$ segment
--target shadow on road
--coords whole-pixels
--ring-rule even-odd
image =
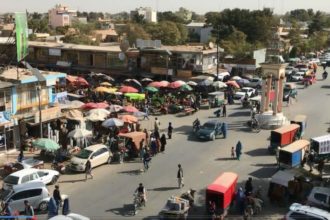
[[[223,161],[236,160],[236,158],[226,157],[228,158],[216,158],[215,161]]]
[[[166,191],[178,189],[178,187],[159,187],[157,188],[151,189],[147,189],[147,191]]]
[[[259,148],[257,149],[256,149],[249,151],[246,152],[244,153],[250,156],[269,156],[269,153],[267,148]]]
[[[121,171],[117,173],[122,174],[135,175],[139,175],[143,173],[143,170],[141,169],[134,169],[136,170]]]
[[[252,115],[251,114],[251,112],[249,111],[244,110],[246,111],[240,111],[232,113],[227,116],[232,117],[244,117]]]
[[[257,178],[269,178],[273,176],[277,171],[278,170],[276,166],[272,167],[263,167],[253,172],[249,173],[249,175]]]
[[[276,165],[275,160],[274,163],[264,164],[253,164],[254,166],[261,167],[275,167]]]
[[[57,183],[73,183],[80,182],[84,182],[87,180],[84,178],[80,179],[72,180],[66,180],[60,181]]]
[[[181,127],[174,128],[174,132],[178,133],[179,134],[190,134],[192,131],[192,126],[185,125],[183,126],[179,126]]]
[[[117,215],[126,216],[126,217],[128,216],[132,216],[133,214],[133,212],[134,208],[132,204],[124,204],[123,207],[110,209],[104,211],[107,212],[111,212]]]
[[[321,88],[326,89],[330,89],[330,85],[322,85]]]

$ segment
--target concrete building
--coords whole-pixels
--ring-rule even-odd
[[[146,21],[148,22],[152,22],[156,23],[157,21],[157,11],[155,11],[150,7],[140,7],[135,10],[130,12],[130,16],[131,20],[136,14],[143,16]]]
[[[49,25],[53,28],[66,26],[70,26],[71,25],[73,20],[77,17],[77,12],[78,11],[69,9],[68,7],[60,4],[58,4],[53,8],[48,11],[49,21]]]
[[[189,33],[189,35],[192,39],[190,40],[202,43],[206,43],[210,40],[213,28],[213,27],[206,26],[206,24],[202,22],[192,22],[186,25]]]
[[[24,69],[11,68],[7,69],[4,69],[0,76],[0,153],[6,151],[20,147],[20,144],[26,131],[32,136],[39,136],[39,131],[38,127],[40,119],[39,118],[39,103],[37,86],[38,82],[37,78],[33,75],[31,71]],[[56,102],[56,97],[63,92],[66,74],[57,72],[53,72],[41,71],[42,74],[46,80],[40,83],[40,89],[42,120],[43,125],[45,128],[44,130],[46,133],[49,122],[57,119],[62,115],[59,107]]]
[[[118,42],[119,38],[118,34],[117,34],[116,30],[112,29],[108,29],[106,30],[97,30],[93,31],[93,37],[94,37],[96,41],[103,42]]]

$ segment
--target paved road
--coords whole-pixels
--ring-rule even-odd
[[[213,142],[201,142],[196,140],[191,133],[191,123],[197,117],[203,122],[210,119],[214,110],[203,110],[192,116],[178,117],[171,115],[159,117],[163,128],[167,126],[168,122],[172,122],[175,129],[173,139],[168,141],[165,153],[157,155],[152,161],[150,170],[146,173],[141,173],[142,163],[136,162],[121,164],[104,165],[94,170],[94,179],[84,183],[84,174],[65,175],[60,178],[60,187],[62,193],[70,195],[71,208],[73,212],[80,213],[95,219],[154,219],[163,206],[167,198],[172,195],[177,195],[190,188],[197,189],[197,206],[194,212],[199,220],[204,212],[204,188],[220,174],[225,171],[232,171],[239,174],[239,183],[243,185],[249,176],[253,177],[255,186],[261,185],[267,192],[269,178],[276,172],[274,156],[270,156],[267,151],[269,131],[262,131],[257,134],[251,132],[243,125],[250,116],[249,110],[243,110],[239,104],[227,108],[227,118],[221,119],[229,123],[229,133],[227,139],[218,139]],[[306,114],[308,118],[307,138],[325,134],[329,124],[329,110],[330,80],[320,81],[306,89],[298,88],[298,101],[288,107],[284,107],[284,111],[289,118],[297,114]],[[130,212],[134,191],[141,181],[148,190],[148,200],[147,207],[133,217]],[[287,208],[273,206],[266,204],[262,218],[283,216]],[[241,161],[230,160],[230,148],[236,144],[239,139],[243,143],[243,153]],[[184,172],[185,182],[185,189],[177,189],[176,171],[178,162],[182,164]],[[146,128],[152,129],[153,118],[149,121],[143,122]]]

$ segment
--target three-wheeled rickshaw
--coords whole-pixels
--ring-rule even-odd
[[[298,140],[284,147],[279,150],[279,164],[280,168],[291,168],[296,167],[300,165],[304,157],[306,151],[309,150],[310,142],[306,140]]]
[[[273,154],[275,154],[277,148],[279,147],[283,147],[294,142],[297,138],[297,133],[300,127],[298,124],[291,124],[282,127],[275,130],[271,131],[270,140],[270,145],[268,148],[269,152]]]
[[[206,192],[206,206],[208,206],[209,202],[215,203],[215,211],[217,215],[219,215],[226,216],[231,205],[233,200],[234,200],[236,187],[238,178],[238,174],[231,172],[224,172],[212,183],[207,187]]]
[[[311,144],[310,149],[314,151],[316,161],[323,160],[329,160],[330,158],[330,134],[326,135],[325,135],[317,137],[311,138],[310,143],[311,141]]]
[[[300,139],[304,136],[307,125],[307,116],[305,115],[297,115],[291,120],[291,124],[298,124],[300,127],[298,131],[297,137]]]
[[[160,219],[178,219],[183,220],[187,219],[189,208],[190,210],[189,200],[183,199],[179,197],[173,196],[171,196],[167,201],[165,205],[159,214]]]
[[[128,159],[138,158],[140,151],[140,145],[143,139],[144,141],[143,146],[145,146],[146,142],[146,134],[143,132],[139,132],[135,131],[137,132],[124,133],[120,133],[118,136],[118,149],[122,152],[124,152],[124,157]]]
[[[222,106],[224,103],[225,98],[224,93],[225,92],[217,91],[216,92],[208,93],[208,101],[211,108],[214,108]]]

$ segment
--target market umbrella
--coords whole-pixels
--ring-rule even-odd
[[[87,117],[85,117],[86,120],[93,121],[103,121],[110,113],[110,112],[104,109],[93,109],[88,112]]]
[[[212,83],[212,86],[216,88],[226,88],[227,86],[227,84],[221,81],[216,81]]]
[[[162,87],[168,87],[170,83],[168,81],[162,80],[164,81],[160,81],[161,88]]]
[[[238,80],[242,79],[242,78],[238,76],[234,76],[233,78],[232,76],[232,80]]]
[[[108,87],[112,86],[112,84],[108,82],[104,82],[100,83],[100,86],[108,86]]]
[[[50,151],[54,151],[60,148],[59,144],[52,140],[47,138],[40,138],[32,142],[32,145],[37,148],[44,150]]]
[[[105,120],[102,124],[102,126],[107,128],[112,127],[116,127],[125,125],[123,124],[125,123],[121,120],[116,118],[112,118]]]
[[[124,109],[123,110],[127,112],[134,113],[134,112],[138,112],[139,110],[133,106],[126,106],[122,108]]]
[[[110,76],[104,74],[100,77],[103,79],[107,81],[110,81],[114,82],[116,80]]]
[[[126,93],[136,93],[139,91],[133,87],[129,86],[122,86],[122,87],[119,91],[119,92]]]
[[[191,91],[194,89],[190,88],[192,87],[186,84],[185,84],[180,87],[180,91]]]
[[[76,100],[74,101],[68,101],[63,104],[60,104],[60,108],[63,109],[73,109],[80,108],[83,104],[84,106],[84,103],[80,101]]]
[[[159,91],[156,87],[148,86],[144,88],[146,91],[153,93],[155,93]]]
[[[80,110],[76,109],[72,109],[70,110],[65,113],[64,114],[64,115],[67,119],[80,121],[83,120],[83,114]]]
[[[123,95],[127,97],[131,100],[135,100],[140,101],[145,99],[145,94],[139,93],[126,93]]]
[[[110,105],[109,108],[110,112],[118,112],[122,110],[124,108],[122,106],[118,105]]]
[[[158,88],[163,87],[161,82],[157,81],[155,81],[150,83],[149,82],[148,87],[153,87]]]
[[[134,112],[133,115],[137,117],[143,117],[147,115],[146,113],[139,111],[138,112]]]
[[[96,87],[98,88],[94,89],[95,92],[104,93],[112,93],[112,92],[108,87],[100,86],[101,87]]]
[[[215,78],[211,77],[209,78],[208,78],[200,82],[198,85],[203,86],[208,86],[212,85],[213,81],[214,83],[214,79]]]
[[[141,83],[137,80],[135,79],[131,79],[130,82],[139,86],[140,87],[142,87]]]
[[[175,81],[169,84],[168,87],[171,88],[175,89],[180,87],[186,84],[184,81],[178,80],[179,81]]]
[[[134,123],[138,122],[138,120],[135,116],[129,115],[122,115],[118,117],[120,118],[118,119],[120,119],[125,122],[128,123]]]
[[[107,108],[110,106],[106,103],[104,102],[96,103],[91,102],[84,104],[81,108],[86,110],[95,109],[99,109],[97,108],[102,109]]]
[[[90,131],[85,129],[80,128],[76,129],[68,133],[68,137],[70,137],[75,139],[79,139],[87,137],[92,136],[92,131]]]
[[[236,88],[240,88],[240,87],[236,81],[227,81],[226,84],[232,86]]]
[[[188,85],[193,86],[197,86],[198,84],[196,82],[192,81],[188,81],[187,84]]]
[[[149,78],[144,78],[140,81],[145,82],[152,82],[153,80]]]

